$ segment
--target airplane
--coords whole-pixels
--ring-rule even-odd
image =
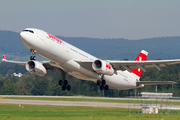
[[[27,71],[35,75],[44,76],[47,74],[47,70],[51,71],[58,70],[62,75],[62,80],[59,80],[59,85],[61,85],[63,90],[71,90],[71,87],[66,79],[66,73],[67,73],[79,79],[92,81],[98,83],[96,84],[100,86],[100,90],[117,89],[121,90],[126,89],[140,88],[146,85],[169,84],[177,84],[177,82],[169,81],[140,81],[142,71],[146,73],[146,68],[151,68],[155,67],[159,70],[167,65],[178,64],[180,63],[180,59],[172,60],[146,60],[148,55],[148,51],[142,50],[134,61],[126,61],[106,60],[102,60],[95,57],[64,41],[42,30],[34,28],[25,28],[20,34],[20,38],[23,44],[29,49],[32,54],[29,61],[25,62],[17,61],[7,60],[4,54],[2,61],[12,63],[23,65],[25,66]],[[35,55],[36,53],[48,59],[50,61],[37,61]]]

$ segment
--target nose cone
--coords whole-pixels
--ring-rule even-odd
[[[23,41],[25,41],[25,34],[26,33],[22,32],[20,34],[20,39]]]
[[[22,31],[20,34],[20,38],[23,43],[25,44],[29,44],[31,40],[30,37],[31,37],[28,32],[26,32]]]
[[[20,34],[20,38],[22,42],[26,47],[30,48],[31,40],[30,41],[29,36],[27,32],[23,32],[23,30]]]

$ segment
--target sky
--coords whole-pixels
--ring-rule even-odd
[[[80,37],[103,38],[123,38],[131,40],[143,39],[146,38],[163,37],[180,36],[180,0],[0,0],[0,30],[7,30],[11,31],[20,32],[26,28],[36,28],[41,29],[54,35],[58,35],[68,37]]]

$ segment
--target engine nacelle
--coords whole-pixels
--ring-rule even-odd
[[[35,61],[28,61],[26,64],[26,70],[31,73],[37,75],[41,76],[45,76],[47,74],[47,70],[46,69],[42,64],[41,62]]]
[[[92,64],[92,68],[98,73],[106,75],[113,75],[114,74],[114,70],[110,64],[105,61],[99,60],[95,60]]]

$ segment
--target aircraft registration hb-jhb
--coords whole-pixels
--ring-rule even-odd
[[[146,72],[146,68],[150,68],[154,67],[160,70],[160,67],[164,67],[167,65],[178,64],[180,63],[180,59],[174,60],[150,60],[146,61],[148,53],[143,49],[134,61],[122,61],[102,60],[95,57],[83,51],[52,35],[44,31],[38,29],[32,28],[27,28],[20,33],[20,38],[24,45],[31,51],[32,55],[29,62],[23,62],[7,60],[4,54],[2,61],[7,62],[23,65],[25,65],[26,68],[30,73],[41,76],[45,76],[47,74],[47,70],[53,71],[55,70],[59,70],[63,76],[63,80],[59,80],[59,85],[62,85],[62,90],[70,90],[71,88],[66,79],[66,73],[67,73],[79,79],[87,80],[96,82],[100,86],[100,90],[117,89],[131,89],[135,88],[144,87],[144,85],[163,84],[172,84],[177,83],[172,81],[139,81],[142,71]],[[36,53],[50,60],[51,61],[40,61],[42,62],[36,60],[35,53]]]

